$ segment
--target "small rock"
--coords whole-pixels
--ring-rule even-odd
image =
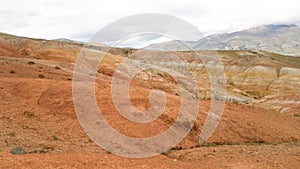
[[[11,154],[18,155],[23,154],[27,154],[27,152],[21,147],[19,146],[15,148],[10,151]]]

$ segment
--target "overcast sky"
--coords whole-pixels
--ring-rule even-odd
[[[298,0],[271,1],[267,0],[182,0],[178,1],[174,0],[105,0],[11,0],[6,1],[2,0],[0,7],[0,32],[22,36],[51,39],[60,38],[66,38],[75,40],[86,41],[101,28],[110,23],[123,17],[143,13],[159,13],[172,15],[180,18],[190,23],[198,28],[202,33],[206,35],[218,33],[231,32],[266,24],[300,24],[300,4]],[[156,37],[159,41],[164,40],[160,37]],[[153,42],[157,39],[147,39]],[[137,40],[144,40],[140,38],[134,38]]]

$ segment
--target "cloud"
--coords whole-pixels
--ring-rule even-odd
[[[162,35],[152,34],[144,34],[142,35],[136,35],[125,38],[119,41],[112,41],[102,42],[104,43],[111,46],[118,47],[127,47],[138,48],[142,48],[147,46],[151,44],[158,43],[160,42],[173,40],[173,39],[166,37]]]
[[[187,21],[197,27],[200,31],[206,35],[216,33],[231,32],[265,24],[269,24],[284,23],[288,24],[293,23],[300,24],[300,19],[299,14],[300,4],[297,0],[272,1],[250,0],[252,1],[230,0],[225,1],[221,0],[198,1],[190,0],[181,1],[171,0],[145,0],[147,1],[133,0],[120,1],[114,0],[91,0],[87,1],[83,0],[67,0],[63,1],[55,0],[29,0],[25,1],[19,0],[9,0],[1,3],[0,10],[0,32],[8,33],[23,36],[51,39],[60,38],[67,38],[77,40],[86,41],[100,29],[116,20],[126,16],[142,13],[160,13],[173,15]],[[124,30],[129,29],[130,25],[124,25]],[[142,40],[140,38],[135,40]]]

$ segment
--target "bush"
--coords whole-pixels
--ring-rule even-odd
[[[24,111],[23,114],[24,116],[29,117],[33,117],[34,115],[35,114],[29,111]]]
[[[171,152],[172,154],[172,148],[164,152],[162,152],[163,155],[168,156]]]
[[[32,61],[29,61],[28,64],[30,65],[34,65],[36,63]]]
[[[62,68],[59,68],[61,67],[55,66],[55,69],[59,69],[58,70]]]
[[[39,74],[38,76],[39,78],[43,78],[46,77],[42,74]]]
[[[10,72],[8,73],[14,74],[17,72],[14,70],[10,70]]]
[[[294,117],[300,117],[300,114],[293,114]]]
[[[60,139],[56,136],[54,135],[52,136],[53,140],[58,140]]]
[[[123,47],[122,52],[127,55],[129,52],[129,50],[124,48]]]
[[[8,136],[13,137],[15,137],[15,132],[12,132],[8,134]]]

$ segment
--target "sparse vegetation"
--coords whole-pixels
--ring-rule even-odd
[[[300,117],[300,114],[293,114],[294,117]]]
[[[10,72],[8,73],[14,74],[17,72],[14,70],[10,70]]]
[[[273,145],[282,144],[285,142],[277,142],[273,143],[262,140],[258,140],[260,141],[251,141],[243,143],[244,142],[236,142],[220,143],[217,142],[213,143],[207,143],[200,145],[195,146],[197,147],[215,147],[223,145],[246,145],[251,146],[266,145]]]
[[[34,65],[36,63],[33,61],[28,61],[29,66],[30,65]]]
[[[247,142],[246,145],[253,146],[264,145],[268,145],[272,144],[272,143],[264,141],[265,140],[260,140],[262,141],[255,141]]]
[[[55,150],[55,148],[51,146],[44,146],[43,148],[39,150],[35,150],[29,153],[42,154],[47,153],[51,151]]]
[[[59,140],[59,138],[55,135],[52,136],[53,140]]]
[[[207,144],[203,144],[199,147],[216,147],[220,144],[216,143],[205,143]]]
[[[39,78],[43,78],[46,77],[42,74],[39,74],[38,76]]]
[[[23,114],[24,116],[29,117],[33,117],[34,115],[35,114],[29,111],[24,111]]]
[[[16,135],[16,133],[14,132],[12,132],[8,134],[8,136],[13,137],[17,136]]]
[[[167,156],[172,152],[172,148],[162,153],[163,155]]]
[[[38,152],[41,153],[47,153],[54,150],[54,147],[50,146],[45,146]]]
[[[275,53],[271,53],[271,55],[269,55],[270,58],[276,60],[287,64],[293,66],[297,68],[300,68],[300,59],[299,57],[295,57],[287,56]]]
[[[122,48],[121,50],[123,51],[121,52],[127,55],[131,52],[131,49]]]

